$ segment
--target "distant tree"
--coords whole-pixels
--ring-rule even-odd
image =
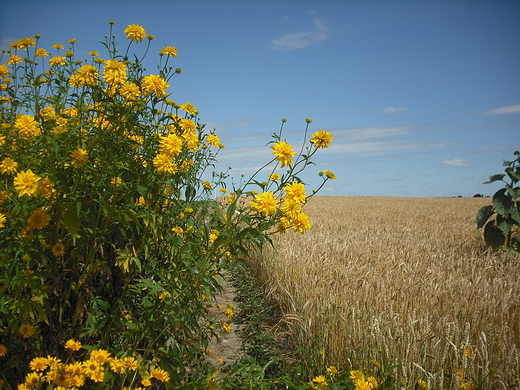
[[[482,194],[478,194],[478,193],[473,196],[473,197],[477,198],[480,197],[484,197],[484,195]]]

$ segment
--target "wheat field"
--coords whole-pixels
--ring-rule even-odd
[[[331,364],[343,369],[381,370],[387,361],[399,364],[393,371],[402,388],[414,388],[418,379],[425,380],[431,388],[469,388],[474,379],[484,388],[506,388],[512,384],[519,384],[520,358],[520,256],[509,257],[487,250],[475,223],[477,211],[492,200],[488,198],[396,198],[374,197],[314,197],[304,207],[314,227],[304,234],[290,233],[275,236],[275,249],[267,249],[251,261],[268,295],[281,309],[284,322],[298,345],[309,345],[322,333],[319,343],[325,365]]]

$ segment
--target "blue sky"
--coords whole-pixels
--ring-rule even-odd
[[[76,51],[80,57],[91,50],[104,50],[99,43],[108,32],[108,20],[115,20],[114,32],[126,48],[124,29],[130,23],[140,24],[155,37],[149,57],[149,73],[153,73],[159,57],[154,55],[165,45],[177,46],[178,56],[171,64],[182,69],[182,74],[173,77],[169,91],[173,100],[193,103],[200,112],[201,121],[214,128],[226,147],[219,155],[218,170],[231,166],[236,177],[250,174],[272,157],[267,143],[279,128],[281,119],[286,117],[285,134],[288,142],[296,145],[302,140],[306,117],[311,119],[310,132],[326,129],[334,135],[333,146],[322,151],[314,160],[318,164],[302,177],[310,190],[320,184],[319,171],[329,169],[336,174],[337,180],[328,182],[320,195],[343,196],[472,196],[477,193],[492,195],[500,186],[482,184],[490,175],[503,172],[502,161],[514,158],[513,152],[520,149],[520,1],[211,1],[92,1],[2,0],[0,4],[0,48],[8,50],[9,43],[20,38],[41,34],[40,46],[45,48],[77,38]]]

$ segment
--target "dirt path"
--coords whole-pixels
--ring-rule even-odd
[[[222,285],[223,291],[216,295],[215,299],[210,302],[211,304],[209,316],[213,321],[221,321],[229,324],[231,329],[228,333],[222,328],[218,330],[218,339],[214,337],[210,341],[208,348],[212,353],[206,359],[216,367],[220,366],[224,364],[228,365],[232,364],[239,358],[241,345],[241,341],[238,335],[240,331],[240,326],[234,323],[232,319],[229,319],[224,310],[229,307],[235,312],[238,310],[238,302],[235,301],[236,293],[235,289],[230,282],[223,280]]]

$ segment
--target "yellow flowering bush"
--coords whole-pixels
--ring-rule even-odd
[[[299,176],[317,150],[329,146],[333,136],[324,130],[315,133],[297,153],[282,137],[283,122],[279,133],[273,135],[271,160],[251,178],[235,186],[226,199],[216,202],[210,198],[214,188],[225,188],[228,173],[213,173],[211,181],[202,179],[224,146],[214,131],[206,132],[194,104],[171,101],[168,91],[173,76],[181,72],[168,64],[177,56],[177,49],[171,45],[158,50],[159,70],[152,75],[143,68],[143,60],[129,54],[132,45],[151,44],[153,38],[142,26],[131,24],[124,31],[128,45],[121,56],[110,21],[110,32],[102,43],[106,51],[103,59],[97,51],[89,51],[89,59],[76,58],[75,39],[69,40],[68,51],[59,42],[50,49],[39,48],[39,36],[14,41],[0,59],[0,292],[0,370],[5,381],[34,389],[45,382],[53,386],[80,388],[85,381],[103,382],[107,372],[122,373],[134,366],[127,354],[154,366],[139,386],[148,387],[154,378],[162,383],[194,380],[192,366],[203,357],[210,328],[202,326],[206,306],[203,298],[216,292],[220,270],[252,244],[261,245],[271,234],[291,230],[303,232],[312,226],[302,209],[309,197]],[[82,348],[70,338],[80,339],[93,350],[88,360],[62,363],[54,358],[64,345],[73,352]],[[321,173],[323,183],[336,177],[328,170]],[[115,355],[99,352],[111,349]],[[269,169],[263,182],[258,180]]]

